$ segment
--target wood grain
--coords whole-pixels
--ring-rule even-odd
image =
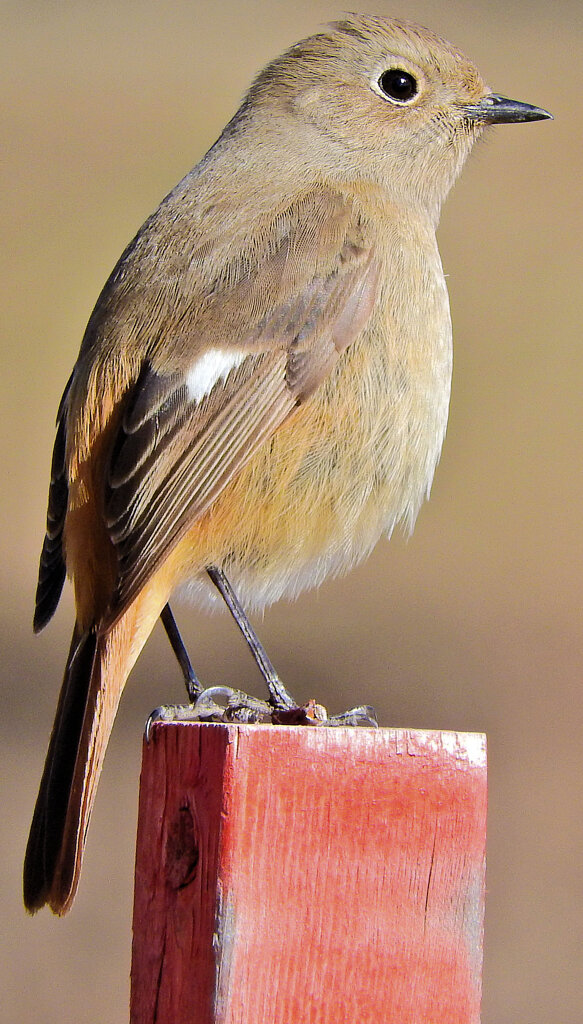
[[[149,744],[144,744],[136,867],[131,1024],[395,1024],[479,1024],[485,857],[486,787],[485,738],[479,735],[391,730],[192,724],[155,724]]]

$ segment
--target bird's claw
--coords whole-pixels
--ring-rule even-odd
[[[378,721],[375,709],[372,705],[360,705],[341,713],[335,715],[329,718],[326,723],[329,726],[337,727],[346,726],[354,726],[378,728]]]
[[[164,705],[155,709],[148,718],[145,729],[145,738],[149,742],[152,726],[157,722],[232,722],[247,723],[270,722],[273,711],[271,705],[264,701],[227,686],[214,686],[203,690],[192,704],[180,705]]]
[[[236,722],[255,723],[270,720],[272,709],[269,703],[253,696],[227,686],[214,686],[203,690],[192,707],[197,720],[204,721]]]

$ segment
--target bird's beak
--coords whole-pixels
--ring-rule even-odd
[[[476,120],[494,124],[501,123],[513,123],[549,119],[553,119],[552,114],[541,108],[525,103],[513,100],[497,94],[489,94],[481,99],[478,103],[464,106],[465,115]]]

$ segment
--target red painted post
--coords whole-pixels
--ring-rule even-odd
[[[159,723],[144,746],[136,866],[131,1014],[131,1024],[460,1024],[478,1024],[480,1008],[486,824],[485,738],[480,735],[381,729]]]

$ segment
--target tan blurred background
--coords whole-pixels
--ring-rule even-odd
[[[273,659],[297,695],[327,697],[335,710],[364,697],[377,705],[383,725],[487,731],[491,779],[484,1024],[580,1024],[583,1002],[582,645],[580,617],[583,550],[581,536],[582,238],[581,185],[582,130],[580,61],[583,27],[580,3],[417,0],[371,0],[366,10],[417,19],[455,42],[472,57],[495,90],[551,109],[555,122],[494,128],[475,153],[446,207],[439,236],[450,288],[456,343],[454,387],[449,431],[431,502],[423,510],[412,541],[382,542],[370,561],[349,577],[266,613],[260,632]],[[154,636],[133,675],[113,736],[92,825],[81,889],[69,918],[25,917],[21,903],[21,862],[72,624],[69,594],[50,629],[35,640],[30,625],[57,404],[97,293],[126,242],[166,192],[204,152],[235,109],[250,78],[267,59],[343,10],[327,0],[188,2],[7,2],[1,4],[0,45],[2,188],[2,510],[2,848],[1,1009],[6,1021],[85,1024],[127,1020],[134,835],[142,726],[149,711],[163,700],[182,700],[181,682],[163,635]],[[176,609],[202,679],[261,688],[231,621]]]

